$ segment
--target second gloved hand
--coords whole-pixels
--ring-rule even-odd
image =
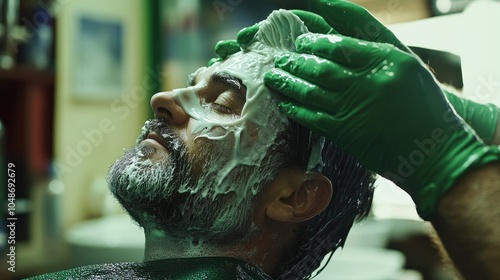
[[[282,95],[284,101],[280,104],[287,116],[331,139],[369,168],[403,187],[413,198],[422,217],[427,218],[433,213],[438,200],[446,190],[452,186],[464,172],[472,166],[481,165],[499,158],[497,149],[485,146],[462,120],[456,116],[444,97],[441,89],[425,66],[412,55],[389,44],[369,42],[339,35],[305,34],[296,40],[297,53],[286,54],[276,60],[275,67],[265,77],[266,85]]]
[[[449,101],[460,116],[464,119],[466,123],[470,125],[481,139],[488,145],[500,145],[499,131],[499,126],[500,108],[492,104],[485,104],[477,103],[471,100],[466,99],[448,91],[444,91]]]

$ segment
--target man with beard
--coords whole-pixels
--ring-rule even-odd
[[[189,87],[156,94],[150,102],[157,118],[146,122],[135,146],[111,167],[108,180],[111,191],[130,215],[144,230],[146,238],[145,258],[143,263],[126,263],[95,265],[49,274],[35,279],[73,278],[156,279],[306,279],[317,268],[325,255],[343,245],[348,232],[355,219],[365,217],[369,210],[373,193],[373,174],[328,140],[284,117],[263,81],[264,73],[273,68],[276,57],[284,52],[294,51],[294,39],[308,31],[302,21],[291,12],[280,10],[272,13],[267,20],[261,22],[261,28],[250,47],[208,67],[201,68],[189,76]]]
[[[341,246],[355,218],[366,215],[371,201],[373,178],[371,173],[327,139],[285,118],[283,114],[326,136],[375,171],[393,180],[412,195],[422,216],[433,222],[465,276],[471,279],[498,279],[498,251],[498,223],[490,223],[500,215],[495,206],[499,193],[499,147],[485,145],[451,108],[429,71],[398,41],[383,41],[390,32],[382,32],[372,43],[340,35],[311,34],[296,16],[282,11],[273,14],[249,36],[250,40],[229,48],[211,67],[200,69],[191,76],[189,87],[155,95],[151,103],[157,118],[146,123],[136,147],[126,153],[110,170],[109,182],[111,190],[131,216],[144,228],[146,236],[145,263],[125,263],[91,266],[53,274],[57,277],[93,278],[164,279],[308,279],[326,254]],[[342,21],[348,28],[378,22],[343,2],[317,1],[324,10],[354,17]],[[284,100],[279,111],[263,81],[264,74],[268,86]],[[307,26],[319,27],[327,33],[335,32],[320,19],[314,18]],[[275,58],[277,69],[272,68]]]

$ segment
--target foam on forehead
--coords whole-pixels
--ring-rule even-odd
[[[252,166],[259,167],[268,153],[280,132],[284,131],[288,124],[288,120],[279,110],[263,80],[265,72],[273,67],[275,58],[284,52],[295,51],[294,42],[298,36],[309,31],[299,17],[286,10],[279,10],[271,13],[267,19],[259,23],[259,30],[247,48],[230,56],[223,61],[214,64],[210,67],[212,72],[224,72],[240,79],[247,88],[246,101],[239,118],[230,120],[220,120],[203,107],[196,93],[201,84],[185,89],[174,91],[177,101],[194,120],[191,124],[192,133],[198,138],[204,138],[218,142],[223,152],[229,150],[229,158],[221,157],[219,162],[210,167],[204,169],[207,182],[216,179],[216,188],[214,194],[225,193],[233,191],[239,194],[257,193],[254,187],[271,179],[272,174],[256,174],[250,178],[244,187],[235,188],[226,178],[237,166]],[[180,192],[189,192],[193,193],[201,191],[205,181],[205,177],[200,179],[198,185],[180,188]],[[228,142],[223,140],[229,137],[234,139],[232,147],[227,146]],[[258,133],[251,133],[251,131],[258,131]]]
[[[280,9],[282,10],[273,11],[267,19],[259,23],[259,30],[253,39],[253,43],[260,43],[269,47],[282,51],[295,51],[295,39],[302,34],[310,32],[299,17],[289,11]],[[253,49],[251,44],[249,49]]]
[[[263,93],[261,91],[269,92],[267,88],[263,87],[263,80],[265,72],[274,67],[274,61],[281,53],[295,51],[295,39],[302,34],[310,32],[300,18],[291,12],[286,10],[281,9],[272,12],[266,19],[258,23],[259,27],[258,31],[245,49],[231,56],[220,64],[220,69],[241,79],[248,88],[251,83],[255,85],[254,90],[247,90],[247,100],[252,99],[255,95]],[[262,88],[257,89],[257,85],[262,86]]]
[[[295,51],[295,40],[301,35],[309,32],[307,28],[301,19],[290,11],[280,9],[271,13],[267,19],[259,23],[259,29],[253,39],[253,41],[245,51],[253,51],[264,55],[265,56],[271,54],[275,57],[278,53]],[[323,167],[323,164],[321,154],[324,144],[324,138],[320,137],[312,150],[307,169],[310,170]],[[273,66],[273,62],[269,68],[265,66],[260,69],[266,71]],[[262,77],[263,72],[258,74]]]
[[[258,31],[245,49],[233,55],[227,60],[220,65],[225,68],[234,68],[233,73],[241,73],[250,74],[253,80],[262,82],[263,78],[265,72],[274,66],[274,61],[278,55],[284,52],[288,52],[295,51],[295,39],[302,34],[310,32],[299,17],[289,11],[281,9],[273,12],[264,20],[258,23],[259,27]]]

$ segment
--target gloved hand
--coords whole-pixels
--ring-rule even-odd
[[[485,146],[462,120],[456,116],[444,97],[443,92],[425,65],[411,54],[389,44],[369,42],[340,35],[306,34],[299,37],[296,42],[297,53],[284,54],[275,62],[276,68],[265,74],[266,85],[277,92],[285,95],[288,100],[280,104],[285,114],[305,126],[329,138],[369,168],[394,182],[407,191],[417,204],[417,209],[423,218],[429,218],[442,194],[452,186],[464,172],[473,166],[479,166],[500,159],[500,152],[497,147]]]
[[[299,10],[292,10],[292,12],[300,18],[312,33],[329,34],[340,34],[351,37],[374,42],[389,43],[408,53],[412,53],[410,49],[399,41],[396,36],[374,17],[364,8],[356,4],[350,2],[339,0],[311,0],[309,3],[309,8],[311,12]],[[234,46],[236,42],[242,49],[246,48],[258,31],[259,25],[255,25],[242,29],[237,36],[237,40],[220,41],[215,47],[215,51],[220,59],[224,59],[229,55],[240,50]]]
[[[321,0],[311,2],[311,9],[324,17],[303,11],[293,11],[305,22],[311,32],[327,34],[341,34],[374,42],[391,44],[396,47],[343,37],[312,35],[302,36],[297,42],[297,51],[325,58],[320,60],[308,55],[289,54],[277,60],[276,65],[286,71],[274,70],[266,75],[266,83],[273,89],[286,95],[288,101],[281,104],[288,116],[332,139],[370,168],[387,177],[408,191],[415,201],[422,216],[427,217],[432,213],[439,197],[471,166],[485,164],[498,158],[498,151],[493,147],[485,147],[452,111],[442,95],[450,93],[441,89],[421,61],[385,27],[363,8],[350,2]],[[246,47],[258,30],[258,24],[239,31],[236,43],[242,48]],[[452,96],[449,101],[458,105],[457,111],[464,114],[464,118],[475,126],[481,122],[475,114],[468,114],[460,108],[472,108],[463,104],[462,99]],[[232,40],[232,46],[220,41],[215,51],[222,59],[239,50]],[[481,136],[487,138],[482,132],[491,135],[492,126],[486,125],[489,129],[477,129]],[[473,112],[484,110],[473,105]]]
[[[216,58],[210,59],[208,63],[209,66],[216,62],[223,60],[228,57],[228,56],[248,47],[248,46],[259,29],[259,25],[258,23],[254,25],[243,29],[237,34],[237,40],[222,40],[217,43],[215,47]],[[310,32],[324,34],[338,34],[321,16],[307,11],[297,10],[292,10],[292,12],[300,18],[305,24]]]
[[[407,46],[400,42],[398,38],[388,29],[381,23],[368,11],[364,8],[356,4],[347,1],[339,0],[309,0],[309,10],[319,15],[334,29],[342,35],[373,42],[386,43],[392,44],[401,50],[413,54],[411,50]],[[305,20],[302,16],[301,20]]]
[[[228,57],[228,56],[237,52],[240,51],[240,47],[236,40],[222,40],[217,43],[215,47],[215,51],[218,57],[210,59],[208,63],[208,66],[210,66],[216,62],[221,61]]]
[[[339,0],[317,0],[313,1],[309,1],[311,12],[296,10],[291,11],[302,20],[311,32],[323,34],[339,34],[368,41],[392,44],[401,50],[410,54],[419,59],[412,51],[397,38],[394,34],[362,7],[350,2]],[[492,144],[496,129],[500,112],[499,108],[491,104],[486,105],[477,103],[458,97],[445,87],[441,88],[457,112],[475,131],[485,143]],[[258,24],[242,29],[237,36],[237,40],[231,40],[221,41],[216,45],[215,50],[218,57],[210,60],[209,65],[224,59],[230,55],[237,52],[242,48],[246,48],[252,40],[259,28]],[[356,54],[345,53],[348,57]]]
[[[471,126],[479,137],[488,145],[500,145],[500,143],[495,143],[494,140],[495,134],[498,127],[500,112],[500,108],[492,104],[481,104],[458,96],[448,91],[444,91],[448,100],[456,111],[465,121],[465,122]]]
[[[311,0],[309,2],[311,11],[323,17],[327,24],[343,35],[374,42],[387,43],[394,45],[401,50],[413,55],[419,59],[412,51],[397,38],[394,34],[362,7],[350,2],[338,0]],[[491,144],[495,133],[500,112],[499,108],[491,104],[486,105],[477,103],[458,97],[445,87],[441,88],[457,112],[475,131],[487,144]],[[312,21],[307,18],[314,18],[313,14],[304,14],[298,16],[305,22]],[[246,38],[251,37],[247,33]]]

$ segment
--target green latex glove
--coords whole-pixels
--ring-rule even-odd
[[[252,26],[244,28],[237,34],[237,40],[223,40],[218,42],[215,47],[216,58],[211,59],[208,64],[209,66],[216,62],[223,60],[228,57],[228,56],[248,47],[248,46],[259,29],[259,25],[258,23]],[[314,33],[329,34],[339,34],[320,16],[310,12],[299,10],[292,10],[293,13],[302,19],[308,28],[308,30]]]
[[[406,52],[418,57],[405,45],[388,29],[364,8],[353,3],[340,0],[309,0],[310,10],[323,17],[329,25],[343,35],[374,42],[389,43]],[[458,97],[445,88],[442,89],[457,112],[475,131],[487,144],[491,144],[496,130],[500,109],[492,104],[485,105],[477,103]]]
[[[399,41],[399,39],[388,29],[381,23],[368,11],[364,8],[356,4],[347,1],[339,0],[309,0],[309,10],[319,15],[334,29],[338,31],[342,35],[373,42],[386,43],[392,44],[401,50],[410,53],[412,53],[408,47]]]
[[[474,130],[477,134],[485,143],[490,145],[493,144],[493,140],[495,135],[500,113],[500,108],[492,104],[481,104],[461,97],[447,91],[444,91],[448,100],[453,106],[453,107],[457,112]]]
[[[292,10],[292,12],[300,18],[312,33],[329,34],[339,34],[368,41],[386,43],[391,44],[408,53],[412,53],[410,49],[405,45],[388,29],[381,23],[368,11],[364,8],[356,4],[347,1],[339,0],[311,0],[309,3],[309,8],[311,12],[299,10]],[[242,29],[237,36],[237,42],[242,48],[246,48],[252,40],[258,29],[258,24]]]
[[[450,107],[434,77],[420,60],[390,44],[370,42],[340,35],[304,34],[296,40],[297,53],[286,53],[275,61],[276,68],[265,74],[266,86],[285,96],[287,100],[280,104],[285,114],[305,126],[329,138],[369,168],[396,183],[410,194],[417,205],[417,209],[423,218],[429,218],[434,211],[438,200],[470,167],[483,165],[500,159],[498,147],[486,146]]]
[[[388,29],[364,8],[356,4],[350,2],[339,0],[310,0],[309,5],[311,11],[321,16],[332,30],[336,30],[343,35],[374,42],[387,43],[391,44],[402,50],[419,58]],[[491,144],[496,130],[500,109],[492,104],[485,105],[477,103],[458,97],[445,88],[442,88],[448,99],[458,113],[475,131],[487,144]],[[305,22],[317,21],[313,13],[303,13],[299,16]],[[317,33],[325,33],[323,32],[314,32]],[[245,43],[239,42],[240,45]],[[246,35],[247,38],[251,35]]]
[[[403,50],[411,53],[410,49],[403,44],[384,26],[370,14],[367,10],[362,7],[350,2],[335,0],[323,0],[319,1],[309,1],[311,12],[300,10],[292,10],[292,12],[302,20],[310,32],[322,34],[341,34],[352,37],[378,42],[383,42],[392,44]],[[240,50],[240,47],[245,49],[252,41],[259,28],[259,23],[252,26],[244,28],[238,33],[236,41],[232,40],[227,40],[221,41],[216,45],[215,50],[218,57],[210,60],[209,65],[224,59],[228,56]],[[240,46],[235,47],[235,43]],[[369,32],[362,32],[366,30]]]
[[[208,66],[210,66],[216,62],[222,61],[230,55],[240,51],[240,47],[237,42],[236,40],[222,40],[217,43],[215,47],[215,51],[218,56],[218,57],[210,59],[208,63]]]
[[[321,0],[319,1],[310,1],[310,9],[322,16],[307,12],[298,10],[293,12],[303,20],[310,31],[314,33],[331,34],[335,34],[340,33],[344,35],[374,42],[387,43],[394,45],[399,49],[413,56],[416,60],[420,60],[409,48],[399,41],[395,35],[376,19],[365,9],[355,4],[344,1]],[[474,128],[479,136],[488,143],[491,143],[495,130],[498,117],[498,108],[491,105],[486,106],[469,102],[453,95],[447,99],[456,107],[455,110]],[[238,45],[245,49],[251,41],[258,30],[258,24],[244,29],[238,33],[237,40]],[[348,65],[355,61],[357,54],[355,48],[352,52],[344,49],[343,54],[347,58],[344,62]],[[219,47],[219,56],[224,58],[233,53]],[[452,95],[449,91],[443,90],[446,95]],[[395,181],[400,182],[399,177],[393,177]],[[420,210],[421,214],[425,216],[425,210]],[[322,103],[321,99],[312,102],[317,102]],[[442,193],[448,188],[443,187]],[[425,206],[420,206],[419,209],[425,208]],[[233,48],[234,52],[239,51]],[[429,209],[434,206],[430,205]]]

